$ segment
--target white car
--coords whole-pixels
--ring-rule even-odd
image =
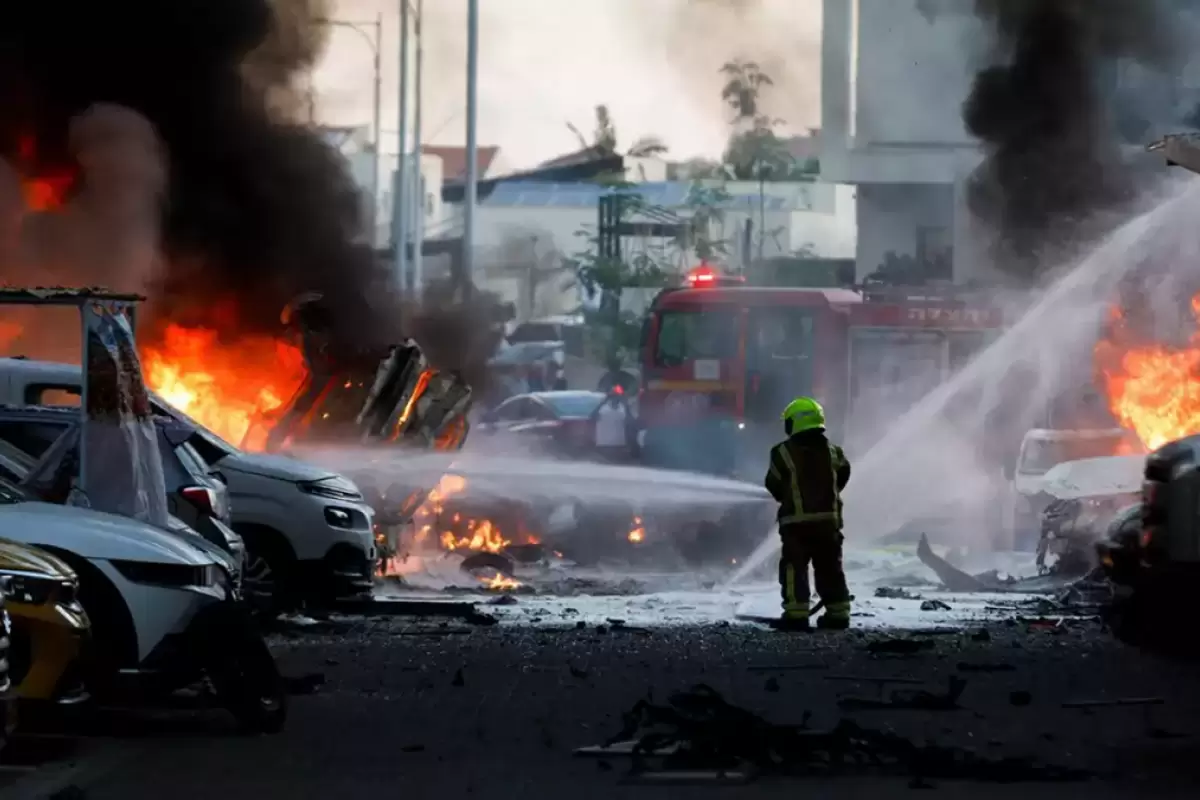
[[[207,677],[218,697],[244,728],[258,732],[277,732],[286,718],[286,692],[269,651],[254,628],[233,584],[230,555],[197,535],[178,535],[130,518],[71,506],[62,506],[28,500],[19,488],[0,480],[0,538],[40,547],[67,562],[80,578],[79,601],[90,618],[94,646],[83,681],[92,690],[102,694],[119,693],[128,681],[142,691],[167,693]]]
[[[265,594],[273,584],[277,606],[300,600],[326,601],[367,595],[372,589],[376,555],[373,527],[374,513],[355,484],[347,478],[324,468],[281,456],[245,452],[227,442],[158,397],[151,395],[155,413],[184,420],[199,432],[189,443],[228,486],[234,530],[244,539],[246,550],[245,578]],[[81,369],[75,365],[18,358],[0,358],[0,405],[49,405],[78,404]]]

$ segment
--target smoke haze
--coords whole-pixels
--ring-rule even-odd
[[[1176,64],[1179,43],[1172,33],[1173,22],[1157,1],[1131,3],[1122,0],[974,0],[975,13],[989,25],[993,38],[993,63],[978,73],[962,111],[968,131],[982,141],[987,159],[972,177],[968,195],[971,212],[994,237],[993,254],[1000,269],[1022,278],[1031,278],[1045,265],[1057,263],[1098,232],[1086,226],[1092,215],[1122,206],[1131,198],[1135,186],[1119,145],[1112,106],[1117,71],[1132,62],[1163,72],[1160,79]]]
[[[80,166],[68,143],[69,122],[97,102],[126,108],[148,121],[167,156],[168,188],[163,206],[162,263],[152,280],[153,314],[176,321],[244,331],[275,332],[283,303],[302,290],[323,291],[337,309],[337,334],[345,344],[369,344],[362,339],[394,340],[395,317],[385,274],[377,270],[371,251],[356,242],[361,227],[359,198],[339,156],[294,115],[300,104],[294,84],[321,52],[322,40],[307,20],[326,13],[324,3],[256,0],[116,0],[104,3],[74,3],[66,15],[59,4],[20,4],[8,10],[0,37],[0,99],[6,111],[0,124],[0,150],[26,178],[74,174],[78,192]],[[98,275],[85,264],[74,263],[70,282],[142,288],[145,275]]]
[[[595,104],[609,104],[623,146],[646,134],[665,138],[673,157],[720,156],[728,137],[727,111],[721,102],[719,66],[735,58],[756,60],[777,82],[767,109],[798,132],[819,125],[821,0],[654,0],[652,14],[646,0],[493,0],[481,3],[479,117],[479,144],[498,144],[509,167],[528,166],[579,147],[565,123],[569,121],[589,133]],[[425,0],[425,99],[423,131],[426,143],[462,145],[464,120],[466,0]],[[338,30],[315,78],[322,117],[338,124],[368,124],[371,112],[371,52],[353,30]],[[385,14],[384,150],[396,150],[398,15],[392,0],[338,0],[334,7],[338,19],[371,22],[377,13]]]

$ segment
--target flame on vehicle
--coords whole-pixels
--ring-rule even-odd
[[[1097,345],[1095,356],[1110,410],[1121,426],[1134,433],[1148,450],[1153,450],[1173,440],[1200,432],[1200,326],[1181,347],[1156,343],[1123,347],[1117,335],[1109,335]],[[1123,321],[1120,311],[1114,308],[1110,321],[1112,328],[1119,330]],[[1200,324],[1200,294],[1191,300],[1192,313]]]

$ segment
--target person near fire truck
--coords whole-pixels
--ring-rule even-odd
[[[840,494],[850,479],[850,464],[841,448],[831,443],[826,434],[825,413],[820,403],[809,397],[798,397],[786,406],[781,416],[788,439],[771,448],[765,486],[779,505],[777,518],[782,545],[779,573],[783,610],[779,625],[782,629],[805,630],[809,629],[810,601],[808,570],[812,565],[817,592],[826,610],[816,624],[821,628],[842,630],[849,627],[851,600],[842,564],[842,502]]]

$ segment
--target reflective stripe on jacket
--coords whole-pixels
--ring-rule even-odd
[[[829,443],[823,431],[807,431],[795,435],[772,448],[765,486],[780,505],[777,518],[780,525],[809,522],[833,522],[840,528],[842,523],[840,491],[846,486],[850,476],[850,464],[841,448]]]

